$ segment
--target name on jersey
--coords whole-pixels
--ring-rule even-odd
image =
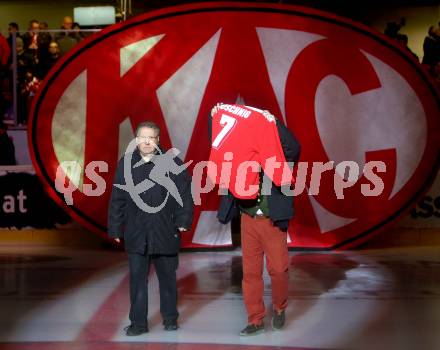
[[[233,114],[244,118],[248,118],[250,116],[251,112],[251,111],[245,109],[238,106],[230,105],[227,104],[219,106],[219,109],[221,109],[229,112]]]

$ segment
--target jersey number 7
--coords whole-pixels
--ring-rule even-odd
[[[228,115],[224,114],[222,114],[220,121],[220,125],[223,126],[223,127],[212,143],[212,147],[216,148],[217,149],[230,133],[232,129],[236,123],[236,119]]]

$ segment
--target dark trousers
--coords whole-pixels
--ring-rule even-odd
[[[148,273],[151,264],[154,264],[159,283],[160,303],[160,310],[163,320],[177,320],[178,316],[177,307],[177,287],[176,272],[178,265],[178,255],[145,255],[134,253],[129,253],[130,289],[130,300],[131,304],[129,317],[132,325],[143,327],[147,327],[148,305]]]

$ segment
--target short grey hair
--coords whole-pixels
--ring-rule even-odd
[[[140,123],[139,123],[136,129],[136,137],[138,134],[140,129],[143,128],[149,128],[154,129],[157,135],[155,136],[159,136],[160,134],[160,129],[158,125],[155,122],[151,121],[145,121]]]

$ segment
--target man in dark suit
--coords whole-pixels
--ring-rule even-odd
[[[147,276],[150,265],[154,263],[159,282],[160,308],[165,330],[177,330],[178,324],[176,271],[178,266],[178,256],[181,232],[190,229],[193,215],[193,202],[191,194],[191,179],[180,159],[159,147],[160,129],[154,122],[143,122],[136,128],[136,148],[132,153],[128,153],[118,162],[109,208],[109,221],[108,225],[109,235],[118,242],[123,237],[129,260],[130,282],[130,326],[126,327],[126,335],[133,336],[148,332],[148,281]]]

